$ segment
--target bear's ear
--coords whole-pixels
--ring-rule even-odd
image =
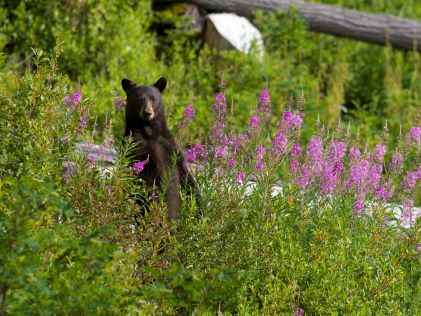
[[[131,90],[135,85],[136,87],[136,84],[130,80],[126,78],[124,78],[123,80],[122,78],[121,84],[123,89],[127,94],[129,90]]]
[[[152,85],[157,88],[162,93],[165,89],[167,85],[167,81],[166,78],[162,77],[157,81],[157,82]]]

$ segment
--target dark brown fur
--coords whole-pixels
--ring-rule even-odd
[[[190,173],[187,168],[182,153],[177,150],[175,139],[169,130],[166,122],[163,103],[161,94],[166,87],[167,82],[165,78],[160,78],[154,85],[150,86],[137,85],[128,79],[122,79],[122,86],[127,95],[126,122],[125,136],[131,135],[141,145],[136,149],[135,161],[149,160],[144,169],[139,175],[145,182],[148,187],[157,186],[162,192],[162,186],[165,179],[168,179],[165,195],[166,201],[168,205],[168,217],[171,219],[178,219],[181,204],[180,189],[180,184],[195,188],[195,183]]]

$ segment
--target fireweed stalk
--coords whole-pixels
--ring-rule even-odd
[[[187,105],[184,110],[183,117],[182,121],[180,122],[179,127],[178,137],[177,144],[181,144],[186,135],[186,132],[191,122],[193,121],[196,114],[196,111],[192,105]],[[181,150],[181,148],[178,149]]]
[[[349,129],[344,133],[339,130],[341,137],[326,139],[326,133],[321,129],[310,140],[305,150],[300,144],[300,132],[304,117],[302,110],[303,96],[299,100],[298,111],[293,111],[291,98],[288,110],[283,113],[276,130],[273,134],[262,127],[270,113],[270,95],[268,89],[263,89],[258,99],[255,112],[251,114],[247,128],[244,132],[236,134],[228,129],[226,122],[227,109],[226,97],[222,89],[216,96],[212,109],[214,120],[208,144],[194,144],[186,151],[186,160],[190,163],[199,161],[203,166],[213,161],[212,166],[219,168],[238,185],[244,185],[247,178],[272,177],[281,165],[285,165],[290,175],[282,175],[283,181],[291,181],[301,193],[304,203],[316,198],[317,201],[324,197],[350,197],[354,202],[354,212],[361,215],[373,203],[384,207],[390,202],[402,204],[404,217],[414,220],[411,216],[415,193],[421,181],[421,167],[417,166],[402,177],[402,173],[405,168],[405,153],[395,149],[389,162],[385,161],[387,149],[386,142],[378,143],[371,150],[367,145],[363,152],[355,141],[351,141]],[[413,126],[403,141],[408,151],[420,150],[421,127]],[[404,190],[395,190],[399,187]]]
[[[63,105],[66,107],[69,114],[72,118],[76,118],[78,127],[77,136],[81,136],[87,128],[90,115],[90,111],[93,105],[89,104],[87,105],[82,98],[81,86],[79,86],[77,91],[73,93],[66,95],[63,100]]]

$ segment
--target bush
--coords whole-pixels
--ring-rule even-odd
[[[121,277],[127,269],[120,263],[123,249],[111,242],[113,225],[82,226],[86,219],[77,201],[82,194],[71,196],[70,173],[77,168],[67,160],[73,150],[75,140],[85,133],[89,116],[89,98],[83,98],[80,91],[72,92],[67,96],[68,80],[57,72],[56,58],[49,59],[43,58],[41,52],[36,52],[36,71],[24,77],[15,77],[1,96],[0,129],[3,141],[0,172],[0,276],[0,314],[26,314],[30,311],[37,314],[107,314],[113,312],[129,311],[136,304],[127,300],[129,293],[136,289]],[[127,208],[127,192],[121,193],[125,186],[118,186],[115,191],[121,195],[104,196],[106,185],[97,176],[95,190],[100,194],[100,198],[91,198],[98,208],[101,203],[113,207],[118,202]],[[86,185],[89,178],[86,174],[79,184]],[[124,256],[125,262],[130,262],[130,256]],[[81,164],[86,167],[86,156]],[[101,183],[103,190],[98,190]],[[65,165],[67,169],[63,176]]]
[[[22,1],[5,3],[0,10],[0,45],[5,53],[0,59],[0,135],[2,140],[0,167],[0,314],[216,314],[378,314],[419,315],[420,261],[419,222],[413,207],[420,204],[420,120],[413,122],[418,112],[418,53],[401,52],[309,32],[294,11],[268,15],[256,14],[255,22],[263,32],[267,50],[263,61],[234,51],[218,52],[201,45],[182,28],[169,32],[166,42],[148,30],[153,21],[150,2],[68,1],[54,3]],[[171,125],[181,146],[187,146],[186,158],[196,169],[195,176],[202,193],[203,204],[199,207],[192,198],[183,195],[182,218],[177,222],[168,222],[164,199],[152,202],[150,212],[141,218],[134,197],[150,192],[131,170],[133,143],[121,140],[124,112],[119,93],[121,77],[137,78],[144,83],[152,82],[162,75],[168,76],[170,93],[164,94]],[[417,16],[420,6],[378,0],[369,2],[340,1],[345,5]],[[184,110],[187,103],[197,109],[196,121],[182,123]],[[115,148],[120,155],[112,166],[106,165],[106,148]],[[341,103],[353,109],[342,118],[351,125],[337,123]],[[185,22],[185,18],[171,15],[177,25]],[[81,154],[77,141],[89,151]],[[95,154],[91,143],[98,144]],[[43,51],[29,47],[45,47]]]
[[[190,313],[207,313],[218,310],[228,313],[251,314],[288,314],[303,312],[316,315],[358,313],[400,314],[417,313],[416,292],[420,276],[415,267],[419,264],[419,220],[411,205],[421,178],[419,159],[421,128],[414,126],[401,141],[401,145],[389,162],[385,161],[387,138],[370,150],[367,146],[363,152],[347,130],[336,129],[335,138],[328,137],[321,126],[309,143],[305,154],[300,145],[300,131],[304,112],[284,111],[274,136],[266,126],[270,109],[270,96],[265,89],[261,94],[246,131],[240,132],[227,123],[228,111],[225,93],[217,93],[213,107],[214,119],[209,140],[192,146],[186,153],[186,159],[202,166],[195,176],[202,190],[204,207],[199,219],[189,203],[184,204],[181,222],[159,228],[155,242],[144,243],[146,249],[155,249],[165,243],[161,257],[143,256],[138,271],[138,276],[143,283],[151,277],[155,281],[151,286],[143,287],[142,296],[160,306]],[[149,232],[155,216],[165,216],[157,210],[145,218],[145,227],[138,227],[141,235]],[[403,201],[402,216],[397,216],[390,206]],[[280,173],[283,181],[275,195],[274,186]]]

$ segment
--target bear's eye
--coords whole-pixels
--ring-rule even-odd
[[[151,96],[150,99],[150,101],[155,102],[155,98]]]

